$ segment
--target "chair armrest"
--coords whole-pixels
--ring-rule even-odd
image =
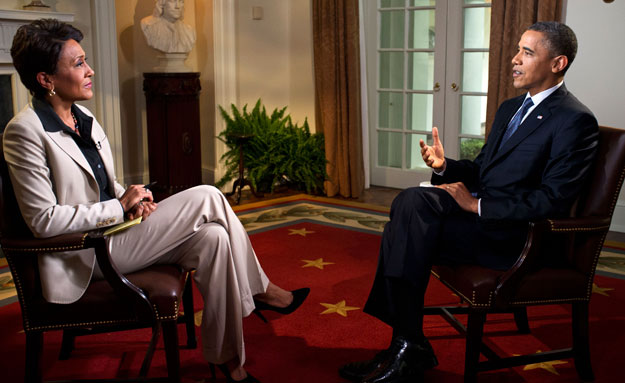
[[[512,294],[516,291],[521,280],[539,263],[540,258],[540,249],[544,241],[547,241],[549,234],[558,233],[574,234],[579,233],[585,233],[608,232],[611,220],[610,217],[583,217],[575,218],[548,219],[529,223],[529,229],[525,245],[519,257],[513,266],[505,273],[501,277],[494,293],[494,300],[495,304],[499,303],[510,302]]]
[[[611,220],[610,217],[584,217],[580,218],[547,219],[548,228],[545,228],[550,232],[577,232],[598,231],[610,229],[609,228]]]
[[[2,238],[0,241],[2,248],[6,253],[20,253],[24,255],[36,256],[40,254],[57,252],[81,250],[85,249],[94,248],[96,259],[105,279],[114,290],[120,298],[137,304],[141,308],[140,312],[150,318],[154,317],[153,312],[153,308],[144,291],[132,283],[122,274],[117,269],[109,254],[106,244],[105,237],[97,233],[72,233],[46,238]]]
[[[71,234],[65,234],[53,237],[45,238],[2,238],[1,242],[3,250],[14,252],[24,252],[45,253],[62,251],[79,250],[93,247],[93,245],[88,239],[88,233],[73,233]]]

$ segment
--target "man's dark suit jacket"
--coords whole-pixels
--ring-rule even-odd
[[[447,245],[450,252],[475,244],[484,252],[480,263],[486,266],[506,269],[519,253],[508,255],[509,259],[505,261],[501,260],[501,246],[495,246],[497,241],[503,243],[514,238],[516,250],[523,244],[527,222],[543,218],[564,216],[568,214],[588,175],[595,155],[598,142],[598,125],[593,113],[563,86],[540,103],[526,118],[518,129],[499,150],[499,144],[509,122],[523,102],[525,95],[510,99],[502,103],[497,112],[487,143],[474,161],[446,159],[446,169],[443,176],[432,175],[432,184],[462,182],[481,199],[481,214],[480,218],[458,220],[450,223],[441,237],[451,239],[441,246],[444,253]],[[474,236],[463,243],[449,244],[459,237],[458,232],[465,232],[461,237]],[[477,241],[493,242],[493,247],[487,244],[477,245]]]
[[[503,102],[497,111],[487,143],[474,161],[447,159],[447,166],[443,176],[432,175],[432,184],[462,182],[481,199],[481,218],[487,220],[504,220],[527,221],[543,218],[566,215],[579,192],[592,164],[598,143],[598,125],[593,113],[563,86],[540,103],[526,118],[509,140],[498,150],[499,144],[509,122],[524,100],[524,95]]]

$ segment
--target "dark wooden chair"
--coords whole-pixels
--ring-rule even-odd
[[[196,348],[191,274],[176,265],[156,265],[125,276],[119,273],[109,257],[104,236],[93,233],[73,233],[45,239],[35,239],[21,217],[13,191],[2,151],[2,137],[0,134],[0,243],[11,270],[20,303],[26,340],[25,383],[42,382],[42,362],[43,334],[47,331],[64,330],[60,359],[68,358],[74,346],[74,336],[151,327],[153,334],[137,379],[118,379],[122,381],[155,381],[180,382],[180,368],[177,323],[184,320],[187,332],[187,347]],[[84,295],[77,301],[71,304],[55,304],[47,302],[42,295],[37,258],[40,253],[94,248],[98,263],[106,279],[91,282]],[[161,378],[147,378],[147,374],[158,339],[162,331],[166,356],[168,376]],[[181,302],[188,315],[181,315]],[[116,381],[113,379],[90,379],[94,381]]]
[[[588,183],[573,211],[572,218],[552,219],[530,223],[530,228],[524,249],[513,267],[507,271],[497,271],[477,266],[433,266],[432,274],[459,296],[466,305],[449,307],[427,307],[424,313],[441,315],[455,328],[466,335],[464,382],[476,382],[478,372],[572,357],[580,378],[585,381],[594,381],[590,357],[588,315],[594,275],[600,252],[609,229],[612,217],[625,174],[625,130],[604,127],[600,127],[598,154]],[[504,312],[513,312],[518,329],[526,333],[530,331],[527,321],[527,305],[572,304],[572,347],[529,355],[502,357],[482,342],[487,313]],[[558,256],[563,260],[558,266],[542,264],[547,255],[551,257]],[[454,314],[468,314],[467,328],[455,318]],[[480,352],[488,359],[479,361]]]

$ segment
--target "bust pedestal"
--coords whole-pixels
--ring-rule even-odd
[[[144,80],[143,87],[146,98],[149,167],[150,181],[158,182],[153,189],[154,196],[158,201],[184,189],[201,184],[201,152],[199,112],[200,73],[194,72],[184,73],[144,73]]]
[[[172,73],[190,72],[190,70],[184,63],[188,56],[188,53],[160,53],[157,58],[160,64],[152,69],[156,72],[165,72]]]

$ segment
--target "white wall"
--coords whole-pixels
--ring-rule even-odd
[[[285,0],[237,0],[236,5],[236,28],[237,86],[238,102],[240,107],[247,103],[250,110],[260,97],[268,111],[286,106],[294,122],[302,124],[306,117],[314,132],[314,87],[312,45],[312,12],[310,0],[289,1]],[[252,9],[255,5],[262,8],[263,18],[259,20],[252,20]]]
[[[625,35],[625,1],[616,1],[609,3],[597,0],[593,1],[583,0],[567,0],[566,5],[564,22],[574,30],[577,36],[579,45],[578,54],[566,77],[567,87],[585,104],[593,111],[601,125],[616,127],[625,129],[625,76],[621,75],[625,58],[625,52],[622,48],[622,40]],[[625,232],[625,192],[622,192],[614,215],[611,230]]]

